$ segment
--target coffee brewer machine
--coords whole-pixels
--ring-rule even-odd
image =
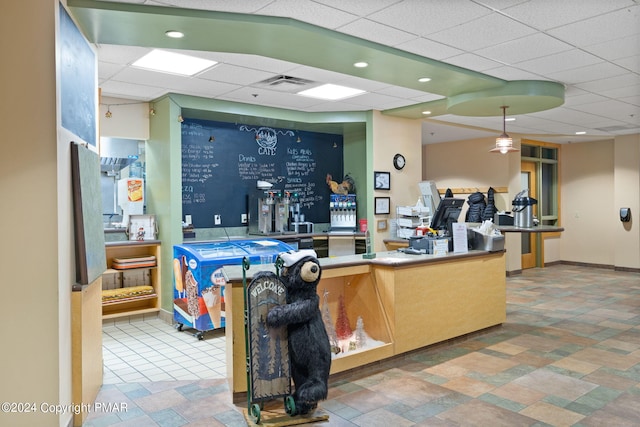
[[[272,189],[258,189],[249,195],[249,234],[281,234],[288,230],[289,218],[290,193]]]
[[[356,208],[356,194],[350,194],[344,195],[336,194],[330,194],[330,231],[347,232],[345,231],[356,232],[357,217]]]

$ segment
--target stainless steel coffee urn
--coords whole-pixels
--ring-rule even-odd
[[[514,220],[514,226],[521,228],[530,228],[534,226],[532,206],[537,204],[537,200],[527,196],[528,190],[524,190],[518,193],[512,202],[512,209]]]

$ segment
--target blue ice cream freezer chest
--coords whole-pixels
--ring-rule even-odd
[[[259,239],[235,240],[174,245],[173,267],[174,301],[174,319],[180,331],[184,326],[199,331],[196,335],[199,339],[203,339],[203,332],[219,328],[225,327],[225,306],[224,301],[225,281],[222,271],[222,266],[242,264],[243,257],[247,257],[252,265],[259,264],[274,263],[279,253],[295,249],[277,239]]]

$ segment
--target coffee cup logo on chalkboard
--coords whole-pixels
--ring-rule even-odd
[[[263,155],[276,156],[277,141],[278,143],[277,136],[278,133],[289,136],[295,136],[294,132],[289,130],[285,131],[277,131],[272,128],[267,127],[253,128],[249,128],[248,126],[242,125],[240,128],[241,131],[255,132],[255,138],[258,145],[258,154]]]

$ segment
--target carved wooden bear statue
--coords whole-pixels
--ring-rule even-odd
[[[314,250],[301,250],[297,252],[290,252],[279,254],[284,262],[280,277],[287,289],[287,304],[275,307],[267,315],[267,325],[273,328],[286,325],[288,329],[288,337],[292,376],[295,388],[293,396],[296,414],[306,414],[316,408],[318,401],[326,399],[328,390],[328,380],[331,362],[331,351],[329,341],[321,315],[316,289],[321,277],[321,268]]]

